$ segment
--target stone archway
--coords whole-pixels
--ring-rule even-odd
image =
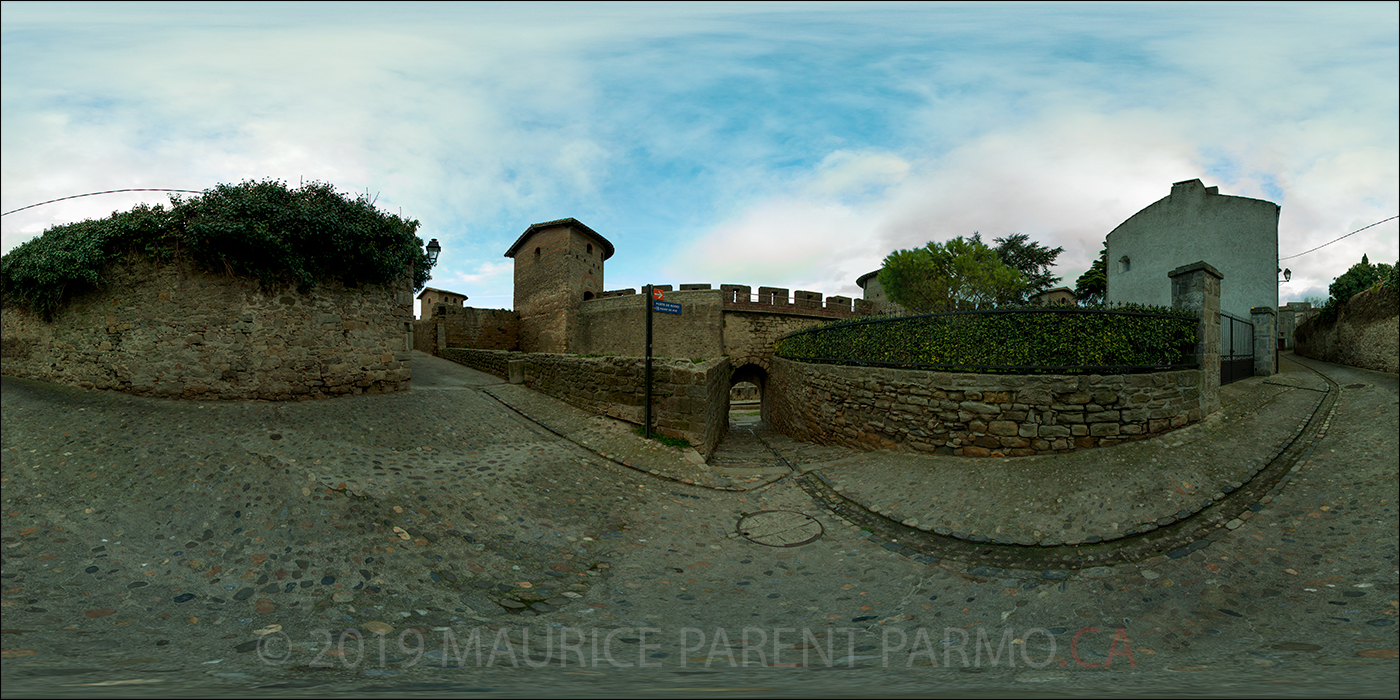
[[[767,369],[754,361],[741,364],[732,371],[730,379],[730,422],[734,422],[736,415],[762,417],[763,398],[767,379]]]

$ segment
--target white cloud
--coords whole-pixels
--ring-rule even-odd
[[[980,230],[986,239],[1017,231],[1065,249],[1060,270],[1068,283],[1089,264],[1108,231],[1180,180],[1198,177],[1230,194],[1267,198],[1281,191],[1280,251],[1287,256],[1397,212],[1399,201],[1395,5],[1201,7],[1090,5],[985,6],[593,5],[52,5],[6,3],[4,9],[2,198],[7,209],[69,194],[122,187],[201,187],[248,178],[318,179],[380,196],[379,205],[423,221],[422,238],[438,237],[448,251],[433,286],[457,285],[473,299],[511,294],[500,254],[529,223],[572,215],[610,226],[620,254],[609,263],[608,287],[633,286],[666,259],[670,280],[770,284],[845,294],[890,251]],[[1375,261],[1397,257],[1393,223],[1299,259],[1294,280],[1324,285],[1367,251]],[[48,226],[166,198],[111,195],[44,207],[3,218],[5,251]]]

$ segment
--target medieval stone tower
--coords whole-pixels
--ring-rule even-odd
[[[528,352],[572,352],[579,346],[581,305],[586,300],[595,298],[604,288],[604,261],[614,254],[614,246],[592,229],[575,219],[569,218],[531,225],[504,255],[514,259],[514,307],[520,318],[519,332],[520,350]]]

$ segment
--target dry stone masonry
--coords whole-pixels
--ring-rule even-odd
[[[514,352],[475,349],[447,348],[440,353],[444,358],[524,385],[596,414],[609,416],[640,425],[643,420],[644,404],[645,359],[636,357],[583,357],[567,354]],[[653,359],[653,427],[662,434],[686,440],[707,459],[728,429],[729,362],[726,357],[697,363],[687,360]]]
[[[3,374],[90,388],[186,399],[302,399],[344,394],[389,392],[408,389],[411,375],[412,290],[370,285],[352,289],[331,282],[301,294],[294,289],[262,290],[254,280],[194,273],[177,265],[132,261],[111,265],[104,275],[110,281],[100,289],[76,297],[49,322],[10,304],[3,308]]]
[[[1336,321],[1329,324],[1314,316],[1298,327],[1295,336],[1297,354],[1311,358],[1384,372],[1395,373],[1400,372],[1400,297],[1394,289],[1370,289],[1356,295],[1339,309]]]
[[[764,418],[782,432],[797,439],[869,449],[895,449],[973,457],[1023,456],[1105,446],[1146,437],[1201,420],[1199,370],[1123,375],[995,375],[811,364],[772,358],[765,395]]]

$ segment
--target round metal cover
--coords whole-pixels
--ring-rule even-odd
[[[737,532],[750,541],[767,546],[780,547],[796,547],[814,542],[824,534],[823,526],[817,520],[804,514],[791,511],[762,511],[746,515],[737,523]]]

